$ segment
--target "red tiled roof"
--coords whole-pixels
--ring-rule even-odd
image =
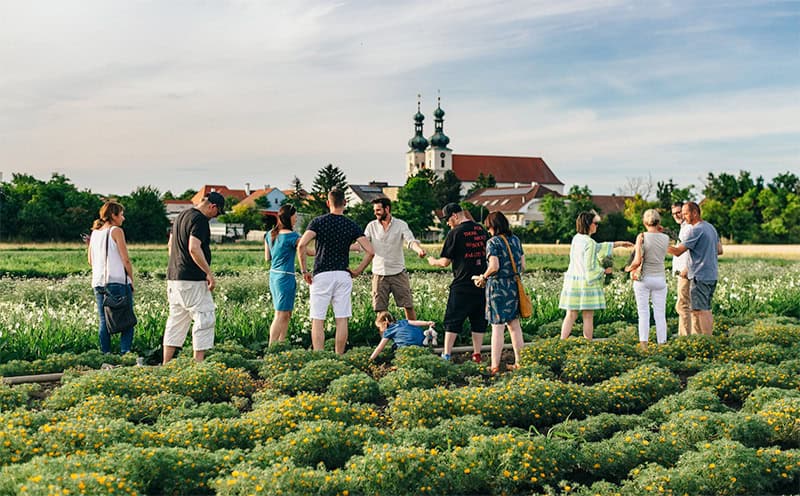
[[[634,198],[633,197],[612,195],[593,195],[591,199],[598,209],[600,214],[605,215],[613,213],[623,212],[625,208],[625,200]]]
[[[254,205],[257,199],[266,195],[276,189],[271,187],[266,189],[259,189],[254,191],[240,202],[245,205]]]
[[[486,208],[490,211],[513,212],[519,212],[523,206],[533,199],[544,197],[546,195],[554,195],[561,196],[559,193],[537,183],[534,187],[528,186],[520,188],[485,188],[475,191],[464,200],[477,205],[482,206]]]
[[[192,204],[192,200],[184,200],[175,199],[171,200],[163,200],[164,205],[165,204]]]
[[[463,181],[475,181],[481,172],[486,176],[491,173],[495,180],[500,183],[518,182],[523,183],[555,184],[559,185],[563,184],[550,169],[541,157],[515,157],[480,155],[471,155],[453,154],[453,170],[458,178]]]
[[[240,201],[244,199],[247,195],[244,189],[231,189],[223,185],[203,185],[197,193],[192,197],[192,202],[198,203],[211,192],[215,191],[219,193],[224,197],[233,197]]]

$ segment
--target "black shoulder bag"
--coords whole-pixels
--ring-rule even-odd
[[[133,329],[138,322],[133,310],[132,302],[126,291],[124,295],[114,295],[108,289],[108,254],[111,231],[113,227],[108,229],[106,241],[105,274],[105,282],[103,302],[103,307],[107,330],[110,334],[114,334]],[[127,280],[127,270],[125,270]]]

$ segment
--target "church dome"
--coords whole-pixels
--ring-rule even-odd
[[[445,113],[441,108],[442,107],[437,107],[434,112],[433,114],[435,118],[440,119],[441,119],[444,117]]]
[[[423,114],[419,111],[413,117],[416,122],[421,123],[425,118]]]
[[[443,148],[447,146],[451,139],[442,132],[437,130],[435,134],[430,137],[430,143],[432,147],[438,147]]]
[[[411,149],[418,152],[424,152],[428,146],[428,141],[425,137],[420,134],[417,134],[409,140],[408,144]]]

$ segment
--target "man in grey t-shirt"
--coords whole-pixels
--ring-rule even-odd
[[[711,335],[713,331],[713,317],[711,309],[711,302],[716,286],[718,278],[718,256],[724,252],[716,228],[709,223],[702,220],[699,206],[694,202],[688,202],[682,206],[683,219],[692,226],[686,239],[676,246],[669,247],[668,252],[676,257],[689,250],[690,258],[688,269],[688,277],[690,281],[690,293],[693,323],[698,325],[700,329],[692,329],[702,334]]]

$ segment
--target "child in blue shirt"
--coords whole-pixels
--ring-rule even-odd
[[[398,321],[387,311],[382,311],[377,314],[375,324],[383,338],[370,356],[370,360],[374,360],[386,346],[390,340],[394,340],[394,346],[398,347],[413,346],[424,346],[430,343],[435,345],[437,335],[435,329],[433,331],[434,321],[407,320],[405,319]],[[422,327],[429,327],[423,331]]]

